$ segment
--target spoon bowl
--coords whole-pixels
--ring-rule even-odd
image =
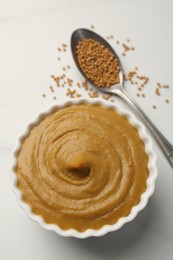
[[[170,143],[163,135],[153,123],[140,107],[133,99],[125,90],[123,86],[123,68],[122,68],[120,60],[118,56],[114,50],[105,39],[104,39],[100,36],[94,32],[87,29],[78,29],[73,32],[73,33],[71,37],[71,48],[73,57],[76,64],[83,77],[98,90],[103,92],[105,93],[114,94],[120,97],[126,101],[129,105],[136,113],[140,118],[141,120],[150,130],[160,146],[164,154],[168,160],[172,168],[173,168],[173,147]],[[117,61],[120,68],[119,77],[119,83],[115,84],[110,87],[99,87],[93,82],[89,79],[87,77],[83,70],[81,69],[79,65],[78,60],[76,53],[76,47],[79,42],[89,38],[94,40],[98,42],[109,50],[115,57]]]

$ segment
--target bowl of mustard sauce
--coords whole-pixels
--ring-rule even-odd
[[[60,235],[82,238],[93,236],[101,236],[109,232],[117,230],[135,218],[138,213],[145,207],[154,190],[157,176],[156,157],[153,147],[151,138],[146,129],[136,118],[133,114],[105,101],[80,99],[72,101],[65,101],[41,113],[29,124],[24,132],[20,137],[13,152],[12,177],[13,189],[16,193],[19,204],[24,208],[30,218],[41,224],[44,228],[54,231]]]

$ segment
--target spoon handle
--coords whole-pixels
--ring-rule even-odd
[[[116,91],[116,94],[122,98],[129,104],[131,108],[135,110],[135,111],[140,117],[145,125],[148,126],[148,127],[156,139],[158,143],[163,151],[171,166],[173,169],[173,147],[170,143],[163,135],[153,123],[149,118],[138,105],[127,92],[123,89]]]

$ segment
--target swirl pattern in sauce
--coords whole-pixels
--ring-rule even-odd
[[[56,111],[49,115],[31,130],[29,136],[24,139],[17,158],[16,172],[18,177],[18,186],[22,193],[24,201],[32,208],[33,213],[42,216],[47,223],[53,223],[65,230],[72,228],[79,231],[83,231],[89,228],[94,229],[98,229],[107,224],[113,224],[120,218],[129,214],[133,206],[139,203],[141,195],[146,189],[146,182],[148,175],[148,157],[145,151],[144,143],[140,138],[137,130],[129,123],[127,119],[117,113],[113,110],[97,105],[82,104],[80,105],[72,105]]]

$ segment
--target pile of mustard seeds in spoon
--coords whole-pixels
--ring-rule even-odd
[[[94,39],[89,38],[81,41],[77,44],[76,49],[76,54],[78,62],[79,65],[82,71],[86,74],[87,78],[93,82],[93,83],[99,87],[109,87],[119,82],[119,76],[120,68],[118,64],[118,60],[117,60],[112,52],[107,48],[100,43],[94,40]]]

